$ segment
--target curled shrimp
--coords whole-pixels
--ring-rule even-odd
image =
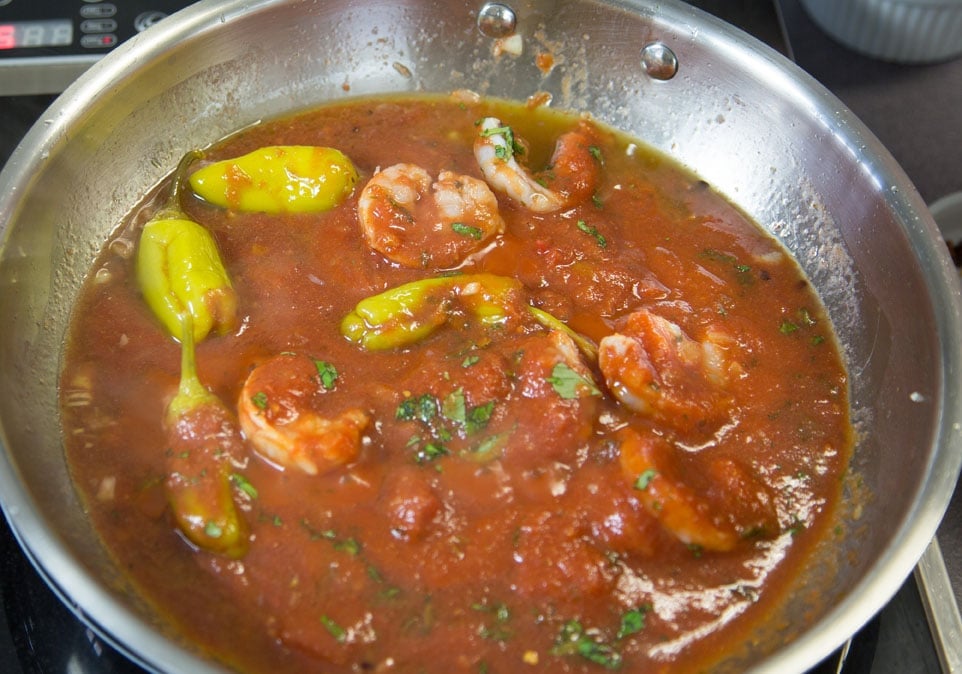
[[[479,134],[474,143],[474,154],[486,181],[495,189],[504,193],[530,210],[541,213],[546,213],[574,206],[593,195],[600,179],[600,162],[596,155],[592,127],[586,122],[581,122],[576,129],[559,137],[548,169],[533,175],[515,159],[515,141],[511,129],[494,116],[482,120]]]
[[[304,355],[282,353],[256,367],[249,375],[242,389],[238,406],[238,416],[241,428],[253,448],[265,458],[283,468],[295,468],[310,475],[316,475],[353,461],[359,454],[363,432],[371,420],[364,411],[354,408],[345,410],[334,416],[325,416],[320,409],[329,405],[324,399],[334,384],[322,375],[328,365]]]
[[[621,332],[603,337],[598,346],[598,362],[610,391],[628,408],[679,430],[705,429],[724,422],[729,412],[729,399],[725,391],[731,372],[737,368],[736,364],[728,362],[726,351],[732,340],[718,331],[710,331],[703,341],[692,339],[676,324],[644,309],[629,315]]]
[[[417,165],[400,163],[376,172],[363,189],[358,202],[358,218],[367,245],[394,262],[411,268],[450,267],[482,248],[492,237],[504,231],[504,222],[499,213],[497,199],[485,182],[477,178],[442,169],[435,182],[426,170]]]
[[[744,539],[773,536],[778,532],[778,520],[773,498],[768,488],[745,467],[731,459],[720,457],[708,461],[706,466],[696,465],[694,460],[675,448],[664,438],[640,432],[629,427],[619,431],[621,469],[634,486],[634,491],[644,507],[668,532],[687,545],[714,551],[729,551]]]

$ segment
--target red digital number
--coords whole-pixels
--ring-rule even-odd
[[[15,32],[15,26],[8,24],[0,24],[0,50],[8,49],[12,49],[16,47]]]

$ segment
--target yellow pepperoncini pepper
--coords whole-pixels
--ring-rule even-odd
[[[423,339],[448,320],[450,313],[450,302],[456,299],[485,325],[494,326],[503,324],[520,305],[517,296],[521,288],[520,282],[510,278],[482,273],[469,275],[429,278],[404,284],[364,299],[341,322],[341,332],[346,338],[369,350],[381,350],[407,346]]]
[[[184,314],[181,372],[178,392],[168,405],[164,419],[167,433],[167,476],[165,484],[168,499],[179,529],[190,542],[204,550],[237,559],[246,554],[249,545],[248,526],[234,500],[232,483],[234,477],[232,460],[243,457],[244,451],[239,429],[235,417],[219,398],[205,388],[197,376],[190,314]]]
[[[192,319],[194,341],[201,341],[212,329],[222,335],[236,324],[237,298],[212,235],[201,225],[187,218],[178,205],[180,187],[188,165],[200,155],[195,151],[185,156],[178,169],[171,192],[169,204],[145,224],[140,239],[137,258],[137,280],[148,306],[174,337],[182,341],[182,317],[186,312]]]
[[[585,356],[592,362],[597,361],[597,347],[590,339],[575,331],[562,321],[548,312],[530,305],[522,305],[520,295],[522,284],[515,279],[486,273],[429,278],[403,284],[362,300],[341,321],[341,332],[344,337],[368,350],[383,350],[407,346],[422,340],[447,321],[451,312],[450,302],[456,300],[486,326],[497,326],[505,324],[511,316],[523,310],[548,329],[561,331],[570,336]]]
[[[243,212],[282,213],[308,213],[326,211],[340,204],[352,191],[358,179],[358,173],[349,158],[335,148],[308,146],[266,146],[236,158],[219,161],[201,168],[190,176],[190,185],[196,194],[211,204]]]

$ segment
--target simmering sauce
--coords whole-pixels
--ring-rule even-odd
[[[193,169],[268,146],[320,146],[338,149],[357,168],[357,183],[335,207],[317,213],[271,214],[215,205],[185,191],[179,206],[213,236],[236,293],[238,319],[225,334],[211,333],[195,345],[199,379],[225,407],[228,421],[194,419],[184,447],[173,446],[164,419],[181,375],[181,347],[147,306],[137,281],[135,253],[143,226],[161,201],[149,198],[123,223],[96,262],[73,315],[62,374],[62,412],[69,465],[102,539],[133,583],[186,640],[241,671],[343,672],[696,671],[746,649],[784,600],[819,542],[834,535],[833,518],[851,445],[846,376],[824,308],[789,254],[706,185],[643,146],[589,120],[492,101],[434,97],[353,101],[258,125],[217,143]],[[228,555],[188,539],[171,510],[170,485],[207,478],[189,473],[192,453],[229,427],[231,497],[244,522],[243,549]],[[410,302],[388,316],[405,334],[381,333],[357,304],[369,297],[382,308],[406,288]],[[220,528],[202,522],[205,537],[221,537]],[[406,202],[402,187],[413,184],[418,198]]]

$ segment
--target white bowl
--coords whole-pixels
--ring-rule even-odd
[[[880,59],[903,63],[922,63],[942,61],[962,55],[962,0],[800,0],[816,24],[836,40],[861,53]]]

